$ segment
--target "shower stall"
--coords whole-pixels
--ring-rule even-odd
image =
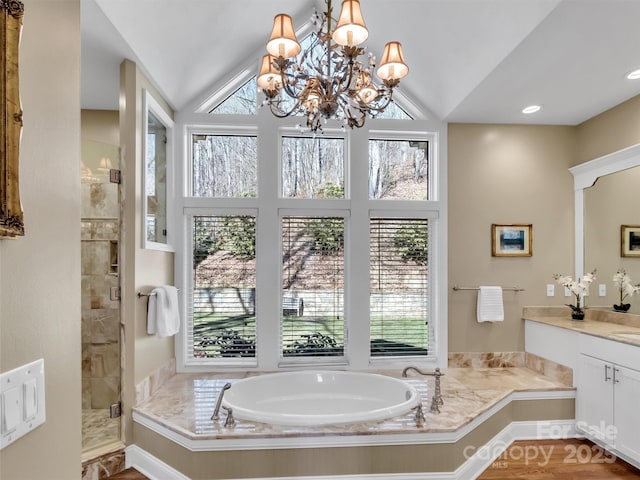
[[[81,191],[82,195],[81,242],[82,356],[82,441],[83,453],[120,441],[121,350],[120,291],[119,262],[120,238],[120,194],[119,183],[112,183],[113,172],[119,169],[119,146],[82,139]]]

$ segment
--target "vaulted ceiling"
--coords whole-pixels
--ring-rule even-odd
[[[379,58],[386,41],[395,40],[402,42],[410,73],[400,84],[401,91],[417,105],[438,119],[451,122],[565,124],[578,124],[640,93],[640,80],[628,80],[625,75],[640,67],[640,0],[360,0],[370,35],[366,45]],[[118,109],[119,65],[125,57],[136,61],[174,108],[180,110],[224,85],[239,70],[258,67],[275,15],[282,12],[291,14],[297,29],[307,22],[314,9],[324,10],[324,2],[313,0],[82,0],[82,107],[97,109]],[[542,110],[535,115],[522,115],[521,108],[532,104],[542,105]],[[333,0],[336,17],[341,2]]]

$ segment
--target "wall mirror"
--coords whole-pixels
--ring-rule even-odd
[[[144,97],[143,136],[143,157],[144,161],[143,176],[143,230],[142,234],[143,242],[143,248],[172,251],[168,201],[173,198],[173,167],[172,156],[173,122],[165,111],[149,92],[145,91]]]
[[[0,82],[0,135],[1,139],[0,144],[0,238],[11,238],[24,235],[24,228],[23,215],[19,192],[19,149],[22,124],[22,112],[19,92],[18,61],[20,35],[24,10],[22,2],[16,1],[8,2],[0,1],[0,43],[2,47],[0,51],[0,61],[2,72],[2,82]]]
[[[598,270],[595,286],[591,290],[590,306],[601,306],[611,310],[613,304],[620,304],[620,295],[613,282],[613,276],[619,268],[623,268],[631,277],[634,284],[640,283],[640,257],[622,257],[621,252],[621,225],[640,225],[640,144],[639,144],[574,167],[570,170],[574,177],[575,201],[575,215],[576,275],[582,275],[585,271]],[[630,313],[640,314],[640,296],[635,296],[631,299],[627,298],[624,303],[631,303]],[[606,284],[606,296],[599,296],[597,285]]]

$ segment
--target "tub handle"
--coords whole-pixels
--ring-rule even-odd
[[[219,419],[219,412],[224,394],[224,392],[230,388],[231,388],[232,384],[230,383],[226,383],[223,387],[217,399],[213,414],[212,415],[210,420],[215,421]]]
[[[235,424],[235,420],[233,416],[233,412],[232,408],[231,408],[225,406],[221,407],[226,411],[227,411],[227,416],[224,425],[224,427],[228,428],[232,428]]]
[[[422,404],[420,404],[414,409],[416,410],[415,417],[416,427],[421,427],[425,424],[426,420],[425,416],[423,412]]]

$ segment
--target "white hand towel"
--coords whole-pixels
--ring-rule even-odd
[[[147,333],[152,334],[156,334],[161,337],[165,337],[174,335],[179,332],[180,324],[180,320],[177,288],[171,286],[161,286],[152,290],[149,300],[147,318]]]
[[[503,303],[502,288],[497,286],[480,286],[478,291],[477,304],[477,322],[489,322],[504,321],[504,312]]]

